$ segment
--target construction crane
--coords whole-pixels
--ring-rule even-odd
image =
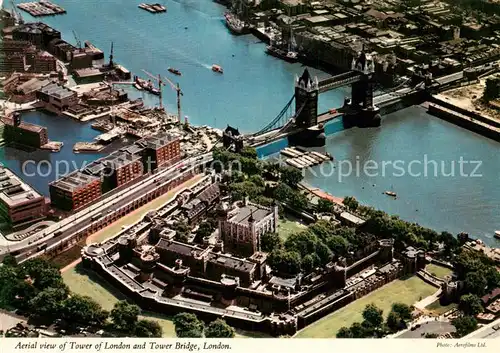
[[[157,81],[158,82],[159,98],[159,105],[160,109],[163,109],[162,98],[162,86],[165,86],[165,84],[162,80],[160,75],[156,76],[155,76],[143,69],[142,70],[143,72],[151,78]]]
[[[74,30],[72,30],[73,35],[76,41],[76,42],[78,49],[82,49],[82,47],[81,42],[79,38]]]
[[[176,92],[177,96],[177,112],[179,124],[181,121],[181,98],[179,97],[184,96],[183,95],[182,89],[181,91],[179,83],[175,84],[170,80],[166,77],[165,78],[165,79]]]

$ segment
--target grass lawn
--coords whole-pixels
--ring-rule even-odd
[[[415,276],[409,278],[396,280],[353,302],[301,330],[295,337],[302,338],[334,338],[338,330],[344,326],[348,327],[355,322],[362,322],[362,312],[366,305],[373,303],[384,311],[384,318],[389,313],[393,303],[398,302],[404,303],[408,305],[412,305],[421,299],[433,294],[437,290],[433,287]]]
[[[86,271],[80,264],[62,274],[64,280],[72,292],[82,295],[86,295],[92,298],[102,306],[105,310],[111,310],[117,301],[126,299],[124,295],[91,271]],[[171,319],[167,316],[162,315],[150,312],[143,312],[141,318],[151,319],[159,323],[163,330],[163,337],[171,338],[176,337],[175,328]],[[247,338],[270,337],[264,333],[240,330],[236,330],[236,337],[241,338]]]
[[[445,267],[433,264],[429,264],[427,265],[426,266],[426,270],[430,273],[439,278],[443,278],[448,275],[451,275],[453,271]]]
[[[108,226],[90,236],[87,243],[92,242],[99,243],[115,235],[121,231],[123,226],[131,225],[141,220],[149,211],[157,209],[167,202],[181,189],[191,186],[201,179],[204,175],[198,175],[150,202],[125,216]]]
[[[279,219],[278,224],[278,233],[281,239],[284,241],[288,238],[291,234],[299,232],[304,230],[307,229],[307,226],[303,224],[298,221],[288,218],[283,218],[285,219]]]
[[[453,303],[443,306],[438,299],[426,307],[425,308],[431,315],[438,316],[443,314],[451,310],[455,309],[458,305],[455,303]]]

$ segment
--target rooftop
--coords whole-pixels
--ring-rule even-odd
[[[73,91],[67,88],[56,83],[52,83],[40,89],[40,93],[41,92],[48,95],[58,99],[61,99],[69,97],[76,95],[77,94]]]
[[[174,136],[166,133],[165,133],[160,134],[155,136],[147,137],[136,142],[137,145],[142,147],[145,148],[157,149],[167,145],[173,141],[177,139],[178,138]]]
[[[238,208],[236,214],[230,218],[229,222],[237,223],[241,225],[249,225],[252,220],[258,222],[265,218],[266,216],[270,215],[273,211],[268,208],[252,203],[248,203],[248,204]]]
[[[85,174],[79,171],[75,172],[55,181],[51,184],[52,186],[72,192],[85,187],[90,184],[96,181],[101,180],[99,178],[91,175]]]
[[[20,178],[7,168],[0,166],[0,200],[4,203],[11,207],[25,203],[34,199],[43,197],[30,186],[22,181]]]

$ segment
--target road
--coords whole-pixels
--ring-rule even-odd
[[[456,330],[454,326],[450,322],[438,321],[429,321],[421,324],[421,326],[412,331],[413,330],[409,330],[396,337],[399,338],[422,338],[425,333],[443,334],[450,332],[455,332]]]
[[[47,249],[53,248],[62,241],[68,241],[77,232],[99,219],[137,199],[137,195],[144,195],[160,187],[181,174],[185,174],[195,167],[208,163],[213,160],[211,152],[203,155],[194,157],[181,161],[166,169],[145,178],[139,183],[134,183],[133,185],[113,194],[113,197],[108,197],[67,218],[48,227],[28,239],[9,246],[8,251],[12,252],[16,250],[25,252],[16,257],[18,261],[22,261],[33,255],[31,254],[41,244],[47,243]],[[5,248],[2,254],[0,251],[0,260],[8,253]],[[53,234],[56,232],[62,232],[56,236]],[[35,243],[32,239],[38,239]]]

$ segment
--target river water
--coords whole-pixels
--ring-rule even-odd
[[[237,37],[229,34],[222,21],[223,7],[208,0],[180,0],[160,1],[169,8],[166,14],[153,15],[136,7],[142,0],[131,1],[113,0],[56,0],[68,11],[66,15],[43,18],[43,21],[61,31],[64,39],[74,44],[73,31],[83,40],[89,40],[108,54],[113,41],[115,61],[121,63],[135,74],[144,76],[141,70],[168,76],[167,67],[175,67],[183,73],[182,77],[168,77],[179,82],[184,93],[182,104],[183,112],[193,124],[204,124],[223,128],[229,123],[244,132],[257,131],[278,114],[293,94],[293,79],[304,70],[301,64],[289,64],[268,56],[264,53],[265,45],[251,35]],[[333,173],[323,166],[323,176],[318,167],[306,174],[306,181],[337,196],[353,195],[362,202],[438,230],[448,230],[454,233],[465,231],[494,245],[493,231],[500,228],[500,145],[484,138],[428,115],[419,107],[411,107],[384,117],[382,128],[342,131],[329,136],[326,148],[338,161]],[[92,139],[99,133],[90,129],[88,124],[81,124],[41,113],[28,113],[24,120],[48,126],[50,139],[66,142],[63,150],[57,154],[40,153],[19,155],[17,151],[3,151],[5,163],[16,171],[21,172],[20,159],[49,159],[53,162],[65,160],[75,161],[76,166],[98,156],[71,153],[73,142]],[[348,160],[354,167],[357,159],[362,168],[368,159],[380,164],[401,160],[405,170],[402,177],[400,169],[388,168],[383,172],[380,167],[339,178],[339,168],[344,175]],[[482,177],[442,176],[440,170],[443,163],[447,175],[454,160],[458,174],[460,157],[468,161],[483,161],[477,172]],[[321,94],[319,105],[321,111],[341,105],[346,89]],[[26,178],[40,191],[47,194],[47,183],[54,178],[54,171],[47,176]],[[438,163],[438,176],[428,169],[426,177],[422,166],[415,162],[412,169],[407,166],[413,160],[425,162],[424,158]],[[175,92],[165,87],[164,102],[170,111],[175,111]],[[224,75],[215,74],[209,69],[213,63],[224,67]],[[144,94],[145,103],[153,105],[157,104],[157,98]],[[396,201],[382,193],[388,189],[399,195]],[[473,167],[464,167],[463,174],[472,174]],[[320,78],[327,74],[315,70],[311,71]],[[143,94],[130,90],[133,98]],[[33,20],[28,14],[22,13],[26,20]]]

